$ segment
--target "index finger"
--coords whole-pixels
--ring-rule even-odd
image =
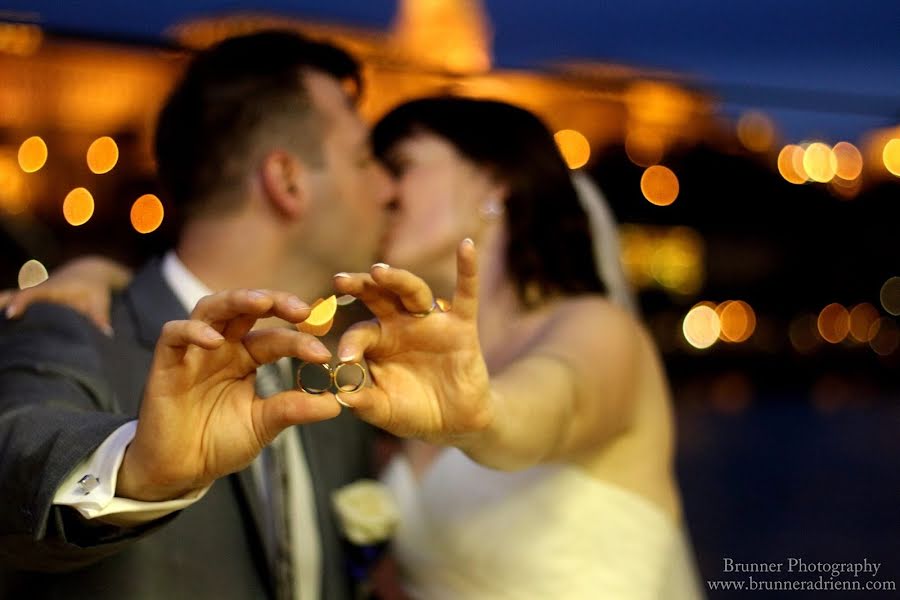
[[[478,277],[477,254],[475,250],[474,243],[471,239],[467,238],[457,247],[457,279],[456,288],[452,302],[452,312],[465,319],[473,319],[477,318],[478,302],[478,292],[479,286]]]
[[[197,304],[191,314],[191,319],[208,323],[221,332],[227,330],[228,337],[241,337],[250,329],[257,319],[270,316],[276,316],[290,322],[298,322],[304,320],[309,314],[309,307],[293,295],[282,292],[240,289],[224,291],[204,297]]]

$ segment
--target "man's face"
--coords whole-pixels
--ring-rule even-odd
[[[368,129],[353,107],[338,81],[330,76],[314,71],[305,74],[306,87],[314,106],[324,120],[323,143],[324,166],[313,174],[313,190],[307,224],[304,228],[304,245],[321,264],[333,272],[366,270],[373,261],[385,227],[386,205],[391,199],[392,185],[388,174],[372,156],[369,145]]]

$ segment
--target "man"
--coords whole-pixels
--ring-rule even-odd
[[[278,327],[250,332],[257,320],[271,316],[298,323],[309,311],[299,299],[330,294],[332,273],[368,266],[379,238],[384,205],[391,195],[390,182],[369,156],[366,128],[354,111],[345,83],[360,84],[354,61],[340,50],[286,33],[269,32],[228,40],[196,56],[162,110],[157,128],[156,153],[160,179],[183,223],[176,250],[147,265],[113,304],[111,340],[70,309],[47,305],[34,306],[19,320],[0,323],[0,558],[0,597],[209,598],[303,597],[348,598],[352,595],[328,498],[332,490],[367,474],[368,432],[352,415],[342,413],[332,394],[315,397],[291,390],[262,400],[253,391],[255,367],[284,355],[324,363],[330,353],[311,336]],[[317,422],[280,435],[279,451],[256,468],[244,468],[288,425]],[[285,487],[292,504],[286,521],[272,518],[273,488]],[[192,364],[193,343],[212,353],[185,379],[172,364]],[[213,295],[193,308],[206,293],[231,288],[245,289]]]

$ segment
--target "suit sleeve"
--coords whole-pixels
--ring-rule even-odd
[[[91,323],[71,310],[53,305],[34,305],[17,321],[0,320],[0,499],[0,560],[14,567],[36,570],[66,570],[90,563],[112,553],[160,523],[129,529],[84,520],[72,508],[52,505],[55,492],[74,468],[93,452],[110,435],[134,416],[121,414],[109,383],[108,366],[102,358],[109,352],[103,346],[110,343]]]

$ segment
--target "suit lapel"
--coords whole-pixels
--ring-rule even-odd
[[[155,259],[136,274],[134,279],[125,292],[125,301],[131,311],[136,330],[138,341],[146,347],[153,348],[158,340],[162,327],[168,321],[186,319],[188,314],[164,279],[160,259]]]
[[[164,324],[172,320],[186,319],[189,315],[165,280],[161,267],[161,260],[155,259],[137,273],[129,287],[125,290],[123,299],[131,314],[138,342],[152,352]],[[262,534],[264,523],[264,508],[258,494],[252,470],[248,467],[230,476],[231,484],[244,509],[249,537],[256,549],[256,555],[260,557],[258,565],[270,575],[267,579],[270,583],[274,581],[274,574],[271,570],[271,565],[267,559]],[[274,587],[271,591],[274,596]]]

